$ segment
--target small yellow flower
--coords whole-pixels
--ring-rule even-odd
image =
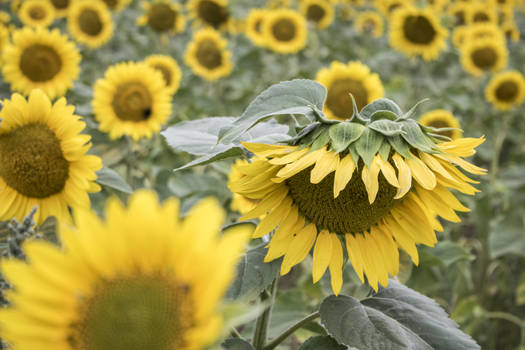
[[[450,112],[446,110],[438,109],[427,112],[419,118],[419,123],[425,126],[436,128],[453,128],[457,130],[449,130],[438,132],[438,134],[451,138],[453,140],[459,139],[462,135],[461,127],[458,119]]]
[[[155,31],[159,33],[164,33],[171,34],[180,33],[184,31],[186,24],[186,20],[182,13],[182,7],[177,3],[175,3],[170,0],[153,0],[155,1],[142,2],[141,4],[144,10],[144,15],[138,18],[137,24],[142,26],[147,25]]]
[[[377,12],[373,11],[364,11],[366,12],[359,13],[355,21],[354,26],[356,30],[360,33],[370,35],[377,38],[383,36],[384,26],[383,19],[381,15]]]
[[[23,24],[32,27],[47,27],[54,21],[55,17],[55,11],[53,6],[49,2],[41,0],[26,0],[21,6],[18,12],[18,16]]]
[[[182,74],[178,64],[171,56],[163,55],[151,55],[146,58],[145,63],[149,66],[155,69],[161,73],[166,87],[170,94],[175,94],[179,87],[182,76]]]
[[[256,45],[261,46],[265,46],[265,40],[264,36],[262,32],[262,24],[268,14],[268,10],[255,8],[251,10],[246,19],[246,23],[245,32],[246,36]]]
[[[525,101],[525,79],[522,73],[515,71],[506,71],[494,75],[489,82],[485,90],[485,96],[487,100],[495,106],[498,110],[505,111],[520,105]]]
[[[334,18],[334,6],[327,0],[302,0],[300,3],[300,10],[306,20],[313,23],[317,29],[323,29],[329,26],[333,22]]]
[[[270,10],[263,24],[262,32],[264,36],[266,45],[269,49],[278,53],[287,54],[296,53],[304,48],[306,44],[307,34],[307,26],[305,18],[296,11],[289,9]]]
[[[113,22],[110,11],[102,0],[77,0],[71,7],[68,14],[68,29],[72,36],[77,42],[85,44],[92,48],[100,47],[109,41],[113,34]]]
[[[195,26],[209,26],[215,29],[227,29],[230,16],[227,5],[228,5],[227,0],[189,0],[186,5],[190,18],[193,18]]]
[[[508,50],[503,39],[496,37],[487,37],[485,38],[473,39],[464,42],[460,49],[461,53],[461,62],[464,69],[471,74],[475,76],[482,76],[486,71],[496,72],[506,67],[508,58]]]

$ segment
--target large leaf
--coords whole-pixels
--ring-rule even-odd
[[[504,255],[513,254],[521,256],[525,256],[525,232],[523,228],[525,225],[525,221],[523,218],[523,211],[519,210],[512,214],[493,221],[490,224],[489,245],[491,258],[497,258]]]
[[[227,350],[254,350],[253,346],[245,340],[236,338],[231,338],[233,339],[228,339],[224,341],[221,345],[221,348]]]
[[[105,167],[100,170],[96,172],[97,176],[96,182],[100,184],[117,190],[126,193],[132,193],[132,189],[126,182],[115,170]]]
[[[300,348],[299,350],[350,350],[351,348],[339,344],[332,338],[328,336],[317,336],[308,339]]]
[[[424,252],[437,258],[442,263],[447,267],[452,265],[458,261],[473,260],[474,256],[457,243],[449,241],[441,241],[436,244],[435,247],[424,247]]]
[[[170,179],[168,186],[176,197],[181,198],[197,194],[207,194],[215,196],[222,199],[228,197],[230,194],[228,189],[227,189],[225,181],[211,175],[205,174],[196,174],[189,172],[177,176]]]
[[[395,281],[391,280],[388,288],[381,289],[375,296],[360,301],[352,297],[344,296],[331,296],[325,299],[321,305],[321,321],[330,335],[340,343],[363,350],[462,350],[481,349],[472,338],[459,330],[457,324],[450,319],[445,312],[435,301],[404,286]]]
[[[407,120],[401,123],[402,129],[405,133],[401,134],[402,138],[406,140],[409,144],[415,148],[420,150],[426,153],[435,153],[436,146],[423,132],[416,121],[412,120]]]
[[[236,299],[244,295],[255,296],[262,292],[276,277],[279,272],[281,261],[280,259],[267,263],[264,262],[264,257],[266,256],[267,250],[264,246],[260,246],[247,251],[245,255],[241,259],[237,267],[237,275],[227,294],[228,298]]]
[[[321,84],[311,80],[297,79],[276,84],[261,93],[248,107],[241,116],[233,123],[233,127],[225,129],[221,133],[220,142],[227,144],[232,142],[247,130],[251,128],[256,124],[266,118],[277,115],[293,114],[310,115],[313,113],[312,107],[316,108],[318,113],[323,110],[324,101],[326,97],[326,88]]]

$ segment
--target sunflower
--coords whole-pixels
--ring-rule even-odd
[[[498,19],[497,8],[493,6],[489,6],[486,2],[474,2],[469,4],[469,9],[466,13],[466,24],[483,23],[489,23],[498,24]]]
[[[446,110],[439,109],[433,110],[426,113],[419,118],[419,123],[424,126],[439,129],[446,129],[437,133],[444,136],[454,140],[461,138],[462,134],[461,127],[458,119],[450,112]]]
[[[207,80],[212,81],[227,76],[231,73],[233,66],[231,60],[231,53],[227,48],[227,41],[220,36],[219,32],[211,28],[203,28],[195,33],[192,40],[188,45],[185,55],[185,61],[195,74]]]
[[[67,16],[67,14],[71,5],[78,0],[45,0],[47,1],[54,7],[55,11],[55,15],[58,17],[63,17]]]
[[[92,48],[100,47],[109,41],[113,34],[113,22],[110,11],[102,0],[81,0],[74,3],[71,7],[68,14],[68,29],[72,36],[77,42],[85,44]]]
[[[162,126],[168,119],[171,113],[171,96],[164,82],[162,73],[143,63],[123,62],[110,67],[106,71],[103,79],[96,80],[92,104],[95,117],[99,123],[99,130],[107,132],[112,140],[128,134],[132,139],[151,138],[153,134],[159,132]]]
[[[393,47],[410,56],[421,55],[426,61],[436,59],[439,55],[446,47],[446,38],[448,34],[447,30],[441,26],[438,19],[431,9],[419,9],[406,6],[394,12],[391,20],[390,37],[390,42]]]
[[[22,23],[27,26],[34,27],[47,27],[54,21],[55,17],[55,11],[53,6],[49,2],[41,0],[26,0],[21,6],[18,12],[18,15]]]
[[[334,7],[329,1],[325,0],[301,0],[300,5],[300,10],[303,15],[307,21],[311,22],[315,25],[317,29],[323,29],[329,26],[333,22],[334,18]]]
[[[232,197],[232,201],[230,206],[231,210],[236,211],[242,214],[245,214],[255,208],[259,200],[255,199],[255,200],[233,192]],[[245,176],[242,172],[242,169],[250,166],[250,163],[246,160],[239,159],[232,165],[230,173],[228,177],[228,185],[234,182],[241,180]]]
[[[469,3],[460,1],[459,2],[455,2],[450,5],[447,10],[448,14],[454,17],[455,21],[454,25],[457,26],[462,26],[466,25],[466,20],[467,14],[469,10]]]
[[[451,0],[426,0],[425,3],[428,8],[430,8],[439,13],[442,13],[447,6],[449,5],[450,1]]]
[[[43,28],[32,29],[25,27],[14,32],[12,38],[12,42],[3,49],[3,65],[2,70],[5,80],[11,84],[11,89],[28,95],[34,89],[41,89],[51,98],[64,95],[68,89],[73,86],[73,82],[78,76],[81,57],[74,45],[57,29],[50,31]]]
[[[9,42],[9,29],[3,25],[0,24],[0,65],[2,61],[2,53],[5,47]]]
[[[525,79],[522,73],[515,71],[507,71],[496,74],[489,82],[485,90],[485,98],[498,109],[502,111],[505,111],[518,106],[524,102],[525,98]]]
[[[364,34],[371,35],[377,38],[382,36],[384,29],[384,25],[382,16],[378,13],[374,11],[367,11],[359,13],[355,21],[354,26],[357,32]]]
[[[245,33],[248,38],[256,45],[261,46],[265,46],[265,40],[262,31],[262,24],[268,13],[268,10],[264,9],[256,8],[252,8],[246,19]]]
[[[166,87],[169,93],[173,95],[178,90],[182,75],[181,71],[177,63],[171,56],[163,55],[151,55],[146,58],[145,63],[149,66],[153,68],[161,73]]]
[[[279,53],[286,54],[296,53],[304,48],[306,44],[307,34],[307,26],[305,18],[302,15],[295,11],[290,9],[278,9],[269,11],[266,18],[263,23],[262,31],[265,39],[266,45],[269,49]]]
[[[359,111],[366,105],[377,99],[383,98],[384,90],[380,77],[375,73],[371,73],[369,68],[360,62],[356,61],[352,61],[345,65],[341,62],[333,61],[329,68],[323,68],[317,72],[316,80],[327,88],[327,96],[324,111],[328,118],[334,119],[344,120],[353,116],[351,93],[356,102]]]
[[[462,159],[475,153],[474,149],[483,139],[465,138],[438,143],[413,120],[398,119],[389,121],[394,124],[401,123],[427,145],[408,144],[401,135],[387,136],[357,122],[320,123],[309,131],[327,142],[319,143],[314,136],[305,135],[292,145],[279,145],[244,143],[245,147],[256,156],[249,165],[239,169],[244,176],[230,184],[230,189],[236,193],[259,201],[256,207],[239,219],[246,220],[265,215],[256,228],[252,238],[259,238],[275,230],[268,245],[269,249],[265,258],[266,262],[282,257],[281,274],[287,274],[293,266],[301,262],[313,248],[313,280],[315,284],[329,268],[333,292],[338,295],[342,285],[343,243],[346,248],[349,259],[362,282],[366,275],[369,285],[377,290],[379,284],[387,286],[389,274],[396,275],[399,268],[399,247],[407,252],[416,265],[419,261],[416,244],[434,245],[437,241],[434,230],[443,230],[436,216],[455,222],[461,221],[454,211],[469,211],[450,192],[449,187],[471,195],[478,191],[467,182],[474,182],[455,166],[474,174],[486,174],[484,170]],[[338,129],[343,125],[354,136],[349,143],[333,143],[331,128]]]
[[[390,19],[391,17],[397,10],[409,5],[412,1],[404,0],[375,0],[375,7],[384,14],[384,16]]]
[[[144,15],[138,18],[137,23],[139,25],[147,25],[155,31],[161,33],[168,33],[172,35],[176,33],[180,33],[184,31],[186,24],[185,18],[182,14],[182,8],[178,3],[174,3],[170,0],[156,0],[154,1],[143,1],[141,4],[144,10]]]
[[[464,41],[468,41],[483,38],[493,38],[493,39],[505,42],[505,37],[504,33],[498,25],[491,23],[480,22],[482,23],[473,24],[466,27]]]
[[[272,9],[287,8],[291,7],[291,0],[268,0],[267,3],[267,8]]]
[[[96,178],[95,172],[102,167],[101,159],[95,156],[85,154],[90,148],[90,136],[78,133],[86,126],[74,113],[74,107],[66,104],[65,97],[52,104],[42,90],[32,90],[28,100],[15,93],[10,100],[5,100],[0,115],[1,122],[0,127],[0,220],[4,221],[14,218],[21,220],[30,212],[33,207],[39,206],[34,220],[40,223],[50,216],[55,216],[60,221],[70,222],[68,207],[90,208],[88,192],[96,192],[101,188],[93,182]]]
[[[149,191],[140,191],[131,197],[127,209],[115,198],[108,203],[104,222],[90,211],[75,211],[76,228],[63,225],[58,232],[62,248],[41,240],[27,241],[23,247],[30,263],[12,259],[1,262],[2,272],[15,289],[7,295],[12,306],[0,310],[1,335],[16,349],[63,350],[94,349],[130,350],[157,349],[198,350],[215,341],[223,328],[223,319],[218,310],[219,303],[234,275],[235,266],[249,233],[245,227],[235,227],[222,235],[218,234],[225,214],[214,199],[206,199],[199,203],[184,220],[178,219],[179,205],[178,200],[170,199],[159,205],[156,195]]]
[[[501,28],[506,38],[513,41],[514,42],[519,42],[520,40],[521,34],[519,29],[514,21],[506,21],[502,23]]]
[[[480,76],[487,71],[496,72],[502,69],[507,65],[508,55],[508,50],[504,42],[499,38],[480,38],[478,39],[465,41],[465,42],[461,47],[461,62],[465,70],[471,74],[476,76]]]
[[[216,29],[223,29],[227,28],[230,16],[227,6],[227,0],[189,0],[186,6],[190,17],[194,19],[196,25],[210,26]]]
[[[131,1],[132,0],[103,0],[103,1],[107,6],[110,10],[115,11],[119,11],[123,9],[127,6],[128,6]]]

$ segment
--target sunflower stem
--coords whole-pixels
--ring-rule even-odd
[[[267,339],[267,335],[272,311],[275,300],[277,290],[278,278],[277,276],[272,283],[270,289],[271,292],[269,294],[266,290],[262,292],[260,296],[261,302],[269,302],[269,304],[265,311],[257,318],[256,323],[253,340],[253,345],[256,350],[263,350]]]
[[[308,323],[314,320],[320,316],[320,312],[318,311],[307,316],[288,328],[281,334],[274,339],[265,346],[264,345],[263,350],[273,350],[279,345],[287,338],[296,331]]]

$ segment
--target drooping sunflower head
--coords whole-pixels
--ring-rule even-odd
[[[460,48],[461,54],[461,62],[464,69],[469,73],[476,76],[480,76],[489,71],[496,72],[502,69],[507,65],[508,55],[508,50],[503,40],[498,37],[486,37],[476,39],[466,40]]]
[[[360,62],[356,61],[352,61],[347,64],[335,61],[327,68],[323,68],[317,72],[316,80],[327,88],[327,96],[324,108],[324,112],[328,118],[343,120],[353,117],[352,100],[350,93],[355,100],[359,111],[366,105],[377,99],[383,98],[384,90],[380,77],[375,73],[371,73],[369,68]]]
[[[49,31],[41,27],[34,29],[26,27],[14,32],[12,38],[12,42],[3,49],[3,65],[2,70],[5,80],[11,84],[11,89],[28,95],[34,89],[41,89],[52,98],[64,95],[68,89],[73,86],[73,82],[78,76],[81,57],[74,44],[70,41],[56,29]]]
[[[286,54],[296,53],[304,48],[306,44],[307,34],[307,24],[305,19],[302,15],[295,11],[290,9],[278,9],[269,11],[266,18],[263,23],[262,31],[265,39],[266,46],[271,50],[279,53]]]
[[[145,63],[149,66],[160,72],[162,75],[164,83],[170,94],[175,94],[179,87],[182,76],[182,74],[178,64],[171,56],[163,55],[151,55],[146,58]]]
[[[372,11],[364,11],[366,12],[359,13],[354,24],[356,31],[363,34],[370,35],[377,38],[383,35],[384,28],[384,24],[382,16],[378,12]]]
[[[190,16],[195,22],[198,25],[210,26],[216,29],[221,29],[226,28],[230,19],[230,15],[227,7],[228,3],[227,0],[189,0],[186,6]]]
[[[47,1],[54,7],[55,11],[55,15],[58,17],[63,17],[67,16],[68,10],[69,12],[70,7],[76,0],[45,0]]]
[[[78,42],[86,45],[92,48],[100,47],[109,41],[113,34],[113,22],[110,11],[102,0],[79,0],[72,5],[68,13],[68,29],[74,39]]]
[[[390,42],[393,47],[409,56],[421,55],[426,60],[432,60],[437,58],[446,47],[446,39],[448,35],[448,31],[439,23],[439,19],[436,16],[430,9],[419,9],[412,7],[405,6],[394,13],[391,20],[390,37]]]
[[[140,25],[147,25],[155,31],[159,33],[167,33],[171,34],[180,33],[184,31],[186,24],[186,20],[182,12],[182,7],[177,3],[175,3],[170,0],[154,0],[156,1],[141,2],[145,13],[136,21]]]
[[[47,27],[54,21],[55,17],[55,9],[49,2],[40,0],[26,0],[21,6],[18,12],[18,15],[22,23],[27,26],[34,27]]]
[[[334,18],[334,6],[327,0],[302,0],[300,4],[300,10],[306,20],[314,24],[317,29],[323,29],[329,26],[333,22]]]
[[[252,199],[244,196],[237,193],[232,193],[232,200],[230,206],[231,210],[239,212],[241,214],[245,214],[255,208],[255,207],[259,201],[258,199]],[[245,175],[243,172],[244,169],[250,166],[250,161],[239,159],[232,165],[230,173],[228,177],[228,185],[229,185],[242,179]]]
[[[221,37],[219,32],[211,28],[203,28],[195,33],[192,40],[188,45],[185,55],[185,61],[191,68],[195,74],[210,81],[213,81],[229,75],[233,68],[231,60],[231,53],[227,48],[227,41]]]
[[[133,350],[156,349],[170,349],[187,350],[202,349],[217,339],[222,329],[222,317],[218,310],[219,303],[234,275],[235,265],[249,234],[246,227],[235,227],[222,235],[218,235],[225,214],[214,199],[204,199],[183,220],[179,219],[179,204],[174,198],[159,204],[155,194],[149,191],[142,191],[132,195],[127,209],[115,198],[108,203],[104,222],[91,212],[77,211],[75,217],[76,228],[63,225],[59,233],[62,248],[37,240],[25,243],[23,247],[30,263],[12,260],[2,261],[2,273],[16,289],[7,296],[13,305],[0,311],[1,336],[16,349],[61,349],[68,350],[91,349]]]
[[[485,97],[497,110],[505,111],[521,105],[525,99],[525,79],[522,73],[518,71],[506,71],[494,75],[489,82],[485,90]]]
[[[254,219],[264,215],[252,236],[258,238],[273,232],[265,262],[284,256],[281,267],[281,274],[287,274],[293,266],[299,263],[313,250],[313,281],[317,282],[329,268],[334,293],[338,294],[342,285],[343,246],[359,278],[364,282],[365,278],[376,291],[379,284],[386,286],[389,275],[396,275],[399,268],[399,249],[406,251],[417,265],[419,260],[416,245],[420,243],[431,246],[437,242],[435,232],[443,229],[437,217],[456,222],[461,220],[454,211],[470,211],[455,198],[450,189],[473,195],[477,190],[468,183],[475,181],[467,177],[459,168],[474,174],[485,174],[486,170],[473,165],[462,158],[475,154],[474,148],[485,140],[464,138],[443,142],[448,137],[438,134],[443,130],[423,126],[410,118],[415,109],[404,114],[391,100],[381,99],[367,106],[359,113],[354,105],[355,118],[345,122],[319,120],[287,145],[247,143],[243,145],[255,156],[249,164],[238,168],[242,176],[229,184],[229,188],[236,193],[258,201],[254,209],[245,214],[240,220]]]
[[[162,124],[166,122],[171,112],[171,96],[164,83],[162,74],[144,63],[121,63],[109,68],[106,72],[104,78],[98,80],[94,86],[93,110],[101,131],[108,132],[111,139],[118,138],[127,134],[135,140],[152,137],[153,133],[159,132]]]
[[[127,6],[128,6],[131,1],[132,0],[102,0],[110,10],[115,11],[119,11],[123,9]]]
[[[35,206],[39,207],[34,220],[40,223],[50,216],[55,216],[59,221],[70,222],[68,207],[90,208],[88,193],[99,191],[100,187],[93,182],[96,178],[95,171],[99,170],[102,164],[100,158],[85,153],[90,149],[90,136],[78,133],[86,126],[74,113],[74,107],[66,104],[65,97],[52,104],[42,90],[32,90],[28,100],[15,93],[10,100],[5,100],[0,115],[2,122],[0,126],[0,220],[9,220],[13,218],[22,220]]]
[[[264,36],[262,32],[262,24],[268,13],[268,10],[264,9],[255,8],[251,9],[246,19],[245,32],[246,36],[255,44],[259,46],[265,46],[265,41]]]
[[[440,109],[436,109],[428,112],[422,115],[418,120],[421,125],[437,129],[440,129],[440,131],[435,133],[448,137],[453,140],[459,139],[462,135],[461,127],[458,119],[450,112],[446,110]]]

